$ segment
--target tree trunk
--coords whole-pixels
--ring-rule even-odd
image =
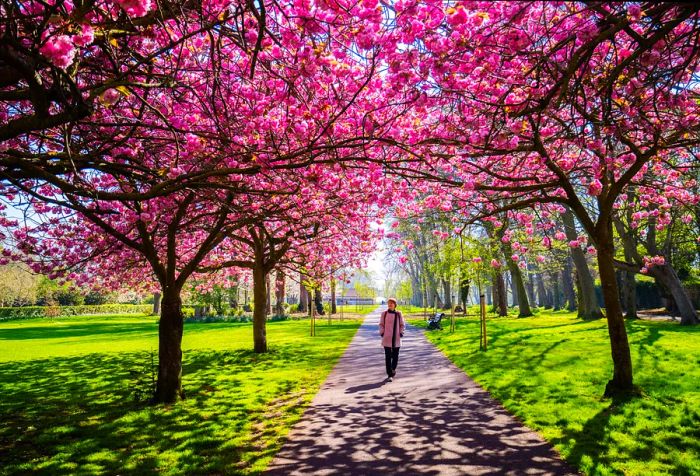
[[[318,315],[325,315],[325,312],[323,306],[322,296],[322,292],[320,286],[314,289],[314,302],[316,309],[317,316]]]
[[[313,304],[313,299],[312,290],[307,288],[306,290],[307,306],[307,312],[309,317],[312,317],[314,302]]]
[[[578,289],[580,289],[578,317],[587,320],[599,319],[603,317],[595,292],[595,286],[593,278],[588,265],[584,251],[577,247],[570,249],[571,257],[575,266],[578,282]],[[566,235],[568,240],[574,240],[578,237],[575,228],[573,213],[569,210],[562,215]]]
[[[680,325],[691,325],[698,324],[698,316],[693,304],[685,290],[673,267],[667,263],[663,265],[657,265],[649,267],[649,273],[665,287],[675,302],[677,310],[680,314],[681,320]]]
[[[304,275],[300,273],[300,280],[299,297],[298,312],[308,312],[308,292],[304,284]]]
[[[551,273],[552,290],[553,302],[553,310],[556,311],[560,310],[562,307],[561,298],[560,279],[560,273],[557,271]]]
[[[547,309],[551,309],[551,304],[548,298],[548,295],[545,286],[544,279],[542,273],[538,273],[536,277],[536,281],[538,298],[538,306]]]
[[[275,298],[276,296],[275,315],[282,316],[285,312],[284,308],[285,294],[285,276],[283,270],[278,270],[276,275]]]
[[[509,281],[511,294],[511,298],[510,305],[514,307],[517,303],[518,299],[516,284],[514,279],[512,273],[509,272],[508,277],[509,275]],[[510,270],[510,266],[508,266],[509,268]]]
[[[514,290],[517,294],[517,303],[519,307],[519,317],[528,317],[533,315],[529,304],[527,295],[523,280],[522,274],[520,269],[515,262],[509,259],[508,262],[508,267],[510,272]]]
[[[331,296],[330,313],[332,315],[337,313],[336,294],[336,280],[332,277],[330,288],[331,292]]]
[[[261,260],[256,258],[256,263],[253,269],[253,298],[254,302],[253,315],[253,327],[254,353],[263,353],[267,352],[266,330],[266,320],[267,278],[265,270]]]
[[[451,290],[451,280],[449,279],[441,278],[443,290],[444,298],[444,302],[443,309],[451,309],[453,305],[452,301]]]
[[[160,314],[161,302],[161,298],[162,296],[160,292],[156,292],[154,293],[153,294],[153,315],[158,315]]]
[[[528,267],[527,279],[526,288],[528,298],[528,302],[534,304],[536,301],[535,297],[534,276],[532,269]]]
[[[272,296],[271,298],[272,291],[272,287],[270,281],[270,275],[269,273],[265,275],[266,292],[265,309],[266,317],[272,313]]]
[[[466,314],[470,285],[471,283],[469,278],[463,273],[461,273],[459,287],[459,292],[461,304],[464,311]]]
[[[606,384],[605,396],[613,396],[623,394],[629,394],[634,391],[633,380],[633,371],[629,344],[620,302],[615,272],[614,259],[614,250],[612,234],[612,227],[609,223],[606,228],[599,229],[595,239],[598,249],[597,258],[605,307],[611,347],[611,351],[614,367],[613,378]]]
[[[159,403],[171,403],[176,401],[180,398],[185,398],[182,389],[182,354],[181,345],[184,325],[182,309],[182,302],[179,289],[165,288],[161,302],[161,316],[159,322],[159,346],[158,375],[154,400]]]
[[[621,297],[623,309],[625,310],[625,319],[638,319],[637,310],[636,281],[634,272],[624,271],[620,271],[621,285]]]
[[[572,275],[573,271],[573,261],[571,256],[567,256],[562,273],[562,282],[564,295],[567,302],[567,310],[571,312],[575,311],[577,308],[576,292],[574,286]]]
[[[504,277],[502,272],[496,271],[494,274],[493,284],[494,296],[494,305],[499,316],[504,317],[508,315],[507,295]]]

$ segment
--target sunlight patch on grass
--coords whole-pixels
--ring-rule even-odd
[[[635,383],[643,388],[645,396],[622,402],[614,402],[601,398],[606,382],[613,375],[606,321],[583,322],[568,312],[541,311],[535,318],[492,318],[488,320],[489,351],[479,351],[479,323],[474,317],[458,318],[456,331],[426,331],[427,336],[458,366],[485,388],[510,411],[549,440],[566,459],[587,474],[610,474],[645,475],[654,474],[700,474],[700,416],[697,405],[700,392],[700,328],[682,327],[675,323],[636,321],[627,322],[635,372]],[[416,318],[411,324],[424,327],[425,321]]]
[[[150,406],[134,401],[134,375],[141,375],[150,365],[150,353],[157,348],[157,325],[153,319],[128,316],[66,318],[54,321],[36,320],[0,324],[0,391],[4,397],[0,402],[0,466],[3,474],[243,474],[259,474],[281,446],[289,429],[299,418],[356,331],[360,321],[317,322],[317,337],[308,337],[309,321],[269,322],[268,326],[269,353],[260,355],[252,352],[252,325],[247,323],[226,323],[186,324],[183,341],[184,359],[183,384],[188,399],[173,406]]]

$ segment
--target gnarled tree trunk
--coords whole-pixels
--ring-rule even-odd
[[[623,316],[619,298],[619,292],[615,274],[614,249],[611,223],[604,227],[598,224],[597,236],[594,237],[597,244],[598,252],[597,257],[604,300],[611,347],[612,358],[614,366],[613,378],[606,384],[605,396],[612,396],[633,392],[633,371],[629,344]]]
[[[263,353],[267,352],[266,330],[266,316],[267,282],[265,268],[262,259],[256,256],[255,261],[255,265],[253,269],[253,297],[254,301],[253,318],[253,329],[254,353]]]
[[[154,400],[160,403],[171,403],[184,397],[182,389],[182,354],[181,345],[183,333],[184,321],[182,310],[182,302],[179,289],[174,287],[166,287],[163,291],[163,296],[161,302],[161,316],[159,322],[159,347],[158,376]]]
[[[698,316],[693,304],[685,290],[673,267],[667,263],[663,265],[654,265],[649,268],[649,274],[655,278],[668,292],[672,296],[681,318],[681,325],[693,325],[698,324]]]

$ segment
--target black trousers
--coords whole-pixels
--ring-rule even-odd
[[[385,353],[386,368],[387,374],[390,378],[392,376],[397,367],[399,356],[400,347],[384,347]]]

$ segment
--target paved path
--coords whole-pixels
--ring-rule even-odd
[[[538,435],[517,421],[428,341],[418,328],[409,327],[403,340],[396,379],[392,382],[385,381],[384,358],[378,335],[379,311],[367,317],[345,353],[326,381],[299,423],[291,430],[287,442],[272,462],[267,473],[271,475],[343,475],[406,474],[441,475],[513,474],[564,475],[575,474]]]

